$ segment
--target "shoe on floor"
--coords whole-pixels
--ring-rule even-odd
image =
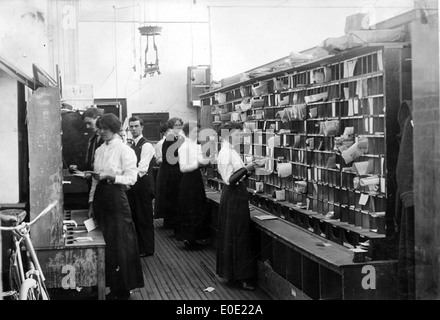
[[[238,284],[239,288],[243,290],[251,291],[255,291],[256,290],[254,286],[252,286],[249,282],[245,281],[240,281]]]
[[[153,253],[140,253],[140,257],[154,256],[153,255],[155,254]]]
[[[108,294],[106,296],[106,300],[128,300],[130,297],[130,291],[126,290],[128,291],[112,291]]]
[[[186,248],[191,249],[198,249],[202,246],[195,241],[189,240],[183,240],[183,242],[186,247]]]

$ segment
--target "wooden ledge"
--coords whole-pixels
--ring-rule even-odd
[[[379,261],[369,261],[358,263],[353,263],[353,253],[347,248],[334,242],[330,241],[311,232],[299,227],[288,221],[279,218],[272,214],[253,205],[250,205],[251,220],[255,224],[257,228],[264,232],[268,235],[304,256],[342,275],[342,268],[357,267],[365,265],[393,264],[397,262],[393,260]],[[221,192],[210,189],[206,189],[206,196],[211,203],[218,205],[220,201]],[[276,219],[262,220],[256,218],[263,215],[273,216]]]

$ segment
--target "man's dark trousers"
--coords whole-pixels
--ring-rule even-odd
[[[133,221],[136,229],[139,249],[139,253],[141,254],[153,255],[155,246],[154,239],[154,234],[152,198],[149,185],[149,178],[147,174],[142,177],[139,177],[136,183],[126,192],[131,207]]]

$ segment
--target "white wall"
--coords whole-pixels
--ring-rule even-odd
[[[0,203],[19,203],[19,192],[18,145],[18,134],[17,111],[17,81],[0,69],[0,91],[1,95],[0,120]]]
[[[127,113],[169,112],[170,117],[181,117],[184,121],[195,120],[197,115],[195,108],[188,108],[186,87],[187,79],[187,67],[194,65],[205,65],[210,63],[209,46],[209,26],[207,20],[200,22],[193,19],[192,1],[149,1],[147,5],[143,2],[129,1],[99,1],[81,0],[78,25],[79,53],[79,83],[92,84],[95,98],[127,98]],[[156,38],[161,75],[143,77],[143,67],[138,60],[145,55],[146,37],[141,37],[138,28],[143,25],[158,25],[162,27],[162,34]],[[155,61],[155,52],[150,38],[148,59],[150,63]],[[151,4],[155,4],[155,9],[151,10]],[[99,16],[92,13],[100,11]],[[152,22],[144,24],[145,20]],[[136,65],[136,72],[132,69]]]
[[[47,30],[47,4],[46,0],[0,0],[0,56],[6,59],[28,75],[32,77],[32,63],[35,63],[47,70],[48,66],[48,51]]]
[[[60,63],[63,80],[76,79],[76,84],[93,84],[95,98],[127,98],[128,114],[142,112],[169,112],[171,116],[181,116],[185,121],[195,119],[197,110],[186,107],[186,70],[187,66],[211,64],[214,81],[232,76],[288,55],[293,51],[301,51],[315,46],[328,37],[343,36],[346,16],[359,12],[370,12],[374,23],[408,11],[414,6],[412,0],[294,0],[94,0],[0,0],[0,34],[2,38],[0,54],[31,75],[31,63],[37,63],[50,72],[55,69],[53,64]],[[162,26],[162,34],[157,39],[162,75],[153,77],[141,78],[139,60],[146,46],[137,28],[145,23]],[[62,30],[64,23],[72,17],[78,20],[70,25],[76,28],[67,35]],[[44,22],[33,18],[32,13],[43,12]],[[75,15],[62,9],[67,6],[76,8]],[[72,68],[71,59],[66,62],[66,57],[74,57],[76,68]],[[50,53],[51,60],[48,64],[48,47]],[[136,62],[137,72],[132,70]]]
[[[21,72],[32,78],[32,64],[35,63],[47,70],[48,64],[47,17],[45,0],[37,0],[33,1],[25,0],[1,0],[0,5],[0,57],[13,65]],[[19,199],[18,129],[17,116],[17,80],[0,70],[0,97],[1,101],[0,108],[0,203],[18,203]]]
[[[143,112],[169,112],[171,117],[176,115],[186,120],[196,119],[195,109],[186,107],[186,78],[187,67],[193,64],[209,64],[207,29],[185,24],[166,24],[163,28],[162,35],[157,38],[156,44],[158,48],[159,63],[161,75],[143,77],[143,67],[139,62],[139,52],[145,51],[145,43],[140,51],[139,47],[140,35],[137,29],[133,40],[133,26],[126,23],[118,23],[116,35],[117,51],[115,52],[114,23],[79,22],[79,61],[80,65],[79,82],[93,84],[94,98],[111,98],[118,97],[127,99],[128,114]],[[197,51],[193,51],[190,44],[192,37],[207,39],[198,45]],[[150,43],[149,55],[154,52],[152,43]],[[136,49],[136,58],[132,50]],[[132,69],[136,64],[136,72]],[[154,57],[148,62],[154,62]]]
[[[365,12],[370,14],[370,25],[411,10],[414,6],[412,0],[383,0],[379,1],[363,0],[322,0],[252,1],[242,0],[238,1],[228,0],[221,1],[207,0],[209,7],[209,12],[211,31],[212,61],[212,71],[216,80],[235,75],[289,55],[290,52],[299,52],[314,47],[327,38],[332,37],[338,37],[344,35],[346,17],[359,12]]]
[[[195,109],[186,107],[186,67],[193,65],[212,64],[213,79],[217,80],[237,74],[289,55],[291,51],[299,52],[315,46],[328,37],[343,36],[346,16],[360,12],[370,12],[372,24],[413,9],[413,0],[384,0],[380,1],[362,0],[284,0],[163,0],[159,1],[107,0],[102,1],[80,0],[78,19],[79,72],[78,83],[93,84],[95,98],[127,98],[128,114],[140,112],[170,112],[170,116],[181,116],[185,121],[196,118]],[[146,46],[139,47],[140,35],[137,29],[146,20],[152,25],[163,26],[162,34],[157,40],[162,75],[139,79],[139,56]],[[115,53],[115,25],[117,44]],[[137,73],[132,69],[137,62]]]

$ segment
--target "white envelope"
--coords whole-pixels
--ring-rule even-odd
[[[94,222],[93,218],[92,218],[85,220],[84,223],[86,227],[87,231],[88,232],[89,232],[95,229],[96,227],[95,223]]]

